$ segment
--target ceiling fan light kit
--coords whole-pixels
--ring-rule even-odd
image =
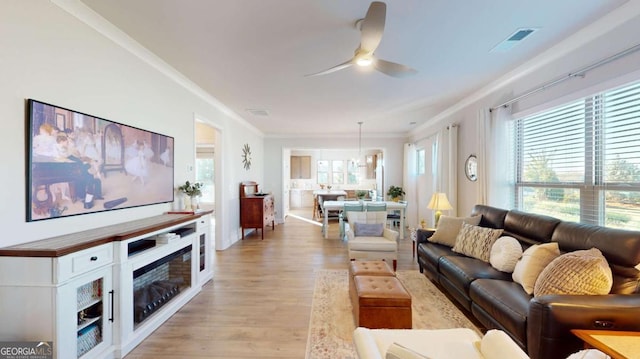
[[[386,6],[385,2],[375,1],[371,3],[364,19],[360,19],[355,22],[355,27],[361,31],[361,39],[359,47],[355,51],[354,56],[349,60],[340,64],[319,72],[307,75],[305,76],[316,76],[329,74],[352,66],[355,64],[364,67],[373,65],[376,70],[392,77],[405,77],[417,73],[417,71],[407,66],[380,59],[374,58],[374,53],[381,41],[384,30],[386,18]]]

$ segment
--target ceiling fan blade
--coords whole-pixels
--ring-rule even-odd
[[[354,59],[350,59],[350,60],[322,71],[316,73],[310,74],[305,75],[305,77],[310,77],[324,75],[328,74],[344,69],[353,65],[354,63]]]
[[[418,71],[414,69],[404,65],[391,62],[379,59],[376,59],[374,63],[375,69],[387,75],[394,77],[405,77],[413,75],[417,73]]]
[[[378,46],[381,40],[385,26],[386,10],[386,3],[375,1],[370,5],[365,17],[362,22],[361,27],[361,38],[360,49],[370,53],[373,53]]]

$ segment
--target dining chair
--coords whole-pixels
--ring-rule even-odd
[[[400,225],[401,214],[401,210],[394,210],[387,213],[387,220],[390,227],[395,227]],[[398,202],[406,205],[408,201],[404,200],[401,200]]]
[[[366,211],[369,212],[374,212],[376,211],[385,212],[387,211],[387,207],[386,203],[372,202],[368,202],[366,206]]]
[[[347,212],[360,212],[364,211],[364,207],[363,203],[357,202],[345,202],[343,208],[342,212],[341,212],[339,217],[340,233],[340,238],[344,239],[345,233],[345,223],[347,220]]]

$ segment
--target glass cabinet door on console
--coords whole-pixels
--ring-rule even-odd
[[[76,330],[76,357],[80,358],[84,356],[93,351],[100,352],[100,347],[107,347],[112,342],[112,324],[114,320],[114,292],[111,285],[111,271],[101,271],[76,282],[76,304],[75,318],[77,323]]]
[[[198,254],[199,252],[198,265],[199,271],[197,277],[198,277],[198,281],[201,285],[213,278],[212,259],[213,247],[211,229],[211,215],[206,215],[199,218],[196,225],[197,227]]]

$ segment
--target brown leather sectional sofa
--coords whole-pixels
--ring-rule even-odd
[[[557,242],[562,253],[597,247],[607,259],[613,273],[614,281],[610,295],[550,295],[535,297],[526,293],[520,284],[513,282],[511,274],[498,271],[488,263],[453,252],[449,246],[428,242],[427,238],[434,232],[419,230],[417,241],[418,263],[422,272],[477,319],[487,329],[497,328],[505,331],[534,359],[546,359],[563,358],[583,348],[582,342],[570,333],[570,329],[594,329],[640,331],[640,272],[635,268],[640,262],[640,231],[628,231],[563,221],[552,217],[496,208],[477,204],[470,215],[483,215],[479,226],[504,229],[504,235],[514,237],[519,240],[524,249],[536,243]]]

